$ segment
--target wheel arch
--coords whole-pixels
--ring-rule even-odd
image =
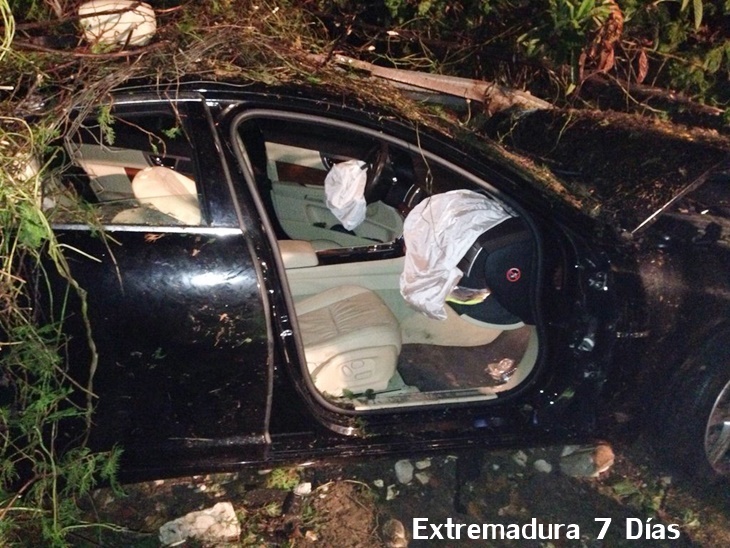
[[[671,376],[656,405],[651,422],[652,437],[664,460],[674,468],[703,480],[713,481],[720,477],[720,473],[710,465],[707,458],[706,445],[710,419],[730,381],[730,322],[723,321],[699,344],[689,347],[681,366]],[[730,468],[721,463],[726,479],[730,477]]]

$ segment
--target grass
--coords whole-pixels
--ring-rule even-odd
[[[299,471],[295,468],[276,468],[271,471],[267,478],[266,485],[268,488],[289,491],[295,488],[300,482],[300,478]]]

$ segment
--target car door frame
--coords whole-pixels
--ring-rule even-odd
[[[309,377],[301,372],[301,363],[305,363],[300,346],[297,344],[286,352],[290,359],[288,366],[296,372],[293,379],[300,395],[307,401],[306,406],[320,421],[333,431],[352,435],[356,434],[357,429],[352,426],[360,421],[347,417],[348,413],[334,406],[319,395]],[[264,105],[253,101],[247,104],[235,104],[234,100],[231,105],[225,109],[225,119],[216,124],[221,133],[221,139],[233,139],[232,133],[235,125],[240,118],[275,112],[279,112],[284,116],[311,118],[321,117],[321,113],[315,114],[278,108],[270,104]],[[264,229],[264,237],[271,234],[270,246],[276,245],[276,231],[265,215],[266,209],[258,194],[252,170],[245,170],[249,173],[240,172],[247,182],[248,189],[247,196],[256,203],[260,212],[261,224]],[[335,118],[332,122],[354,127],[364,132],[370,132],[375,137],[392,141],[402,145],[406,143],[385,135],[375,129],[368,129],[366,125],[344,122]],[[295,309],[290,297],[291,293],[285,275],[281,274],[279,279],[289,310]],[[236,157],[235,151],[228,148],[226,160],[232,164],[246,164]],[[272,256],[282,273],[285,267],[275,252]],[[296,325],[296,319],[292,313],[288,320],[287,330]],[[346,255],[350,260],[360,259],[362,255],[350,252]],[[300,359],[299,364],[291,360],[295,355]],[[377,246],[371,246],[376,253],[378,252]],[[296,347],[296,355],[290,351]],[[280,328],[282,333],[286,330]]]
[[[361,413],[336,407],[318,393],[308,375],[302,373],[303,350],[294,333],[297,328],[283,263],[278,253],[272,252],[268,258],[275,267],[273,274],[282,290],[277,302],[284,312],[279,314],[279,339],[282,372],[276,385],[272,413],[285,412],[280,402],[285,399],[286,411],[297,417],[297,427],[272,433],[272,455],[297,455],[303,458],[326,454],[352,454],[386,452],[415,443],[434,448],[462,447],[466,445],[498,445],[521,443],[544,439],[548,431],[558,439],[574,439],[593,430],[596,389],[602,384],[600,373],[610,352],[601,342],[598,352],[592,355],[575,349],[585,334],[581,331],[590,318],[565,319],[545,310],[543,322],[538,322],[545,365],[540,372],[495,404],[477,405],[467,402],[463,404]],[[489,163],[479,163],[463,151],[436,138],[419,134],[419,144],[426,150],[447,149],[446,153],[432,154],[481,185],[485,184],[512,207],[516,205],[514,196],[521,196],[517,211],[522,211],[533,232],[561,247],[561,274],[570,293],[574,294],[571,284],[585,286],[588,276],[559,220],[563,212],[558,208],[545,211],[540,209],[539,193],[514,174]],[[411,143],[407,136],[413,131],[396,124],[384,133],[383,124],[388,122],[360,110],[356,113],[315,98],[285,97],[274,94],[232,94],[213,92],[206,95],[219,109],[214,115],[221,142],[233,139],[234,118],[257,109],[278,111],[283,114],[316,118],[328,117],[398,142]],[[241,199],[248,200],[261,232],[260,237],[272,249],[276,244],[276,230],[267,216],[266,209],[258,193],[253,172],[242,168],[232,145],[224,149],[225,160],[246,182],[247,189]],[[565,295],[559,314],[579,312],[584,305]],[[601,320],[600,328],[610,322],[611,305]],[[540,258],[537,269],[544,275]],[[572,416],[571,409],[581,412]],[[607,268],[602,264],[594,269]]]

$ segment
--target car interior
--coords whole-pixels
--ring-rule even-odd
[[[240,160],[254,173],[254,184],[274,228],[295,310],[308,372],[316,388],[331,401],[343,407],[361,410],[491,400],[517,387],[529,377],[538,360],[538,342],[532,303],[536,249],[534,237],[525,223],[510,209],[506,219],[479,236],[457,263],[463,275],[457,288],[460,295],[449,295],[444,307],[445,319],[434,319],[411,307],[402,294],[400,284],[407,252],[404,240],[404,222],[420,202],[455,188],[473,189],[489,200],[498,202],[487,190],[432,158],[399,142],[383,142],[378,136],[324,121],[263,114],[242,119],[235,128]],[[365,218],[353,230],[347,230],[329,207],[325,180],[335,164],[358,159],[369,172],[363,193],[367,204]]]
[[[114,134],[105,136],[99,125],[92,121],[66,142],[62,158],[58,160],[60,176],[45,182],[46,209],[56,223],[77,220],[80,213],[78,197],[85,204],[93,206],[96,221],[111,225],[126,225],[171,226],[180,225],[197,226],[205,224],[194,174],[192,145],[179,129],[179,120],[170,111],[116,118]]]
[[[346,123],[274,112],[243,115],[233,126],[234,147],[246,173],[253,175],[247,182],[259,196],[274,231],[296,317],[306,368],[314,387],[330,401],[343,408],[365,410],[495,400],[522,384],[535,371],[539,347],[533,309],[536,278],[536,240],[525,221],[491,192],[488,186],[419,148]],[[184,135],[171,138],[167,129],[176,127],[175,118],[158,116],[150,121],[136,120],[109,146],[95,132],[70,143],[68,154],[74,166],[64,174],[79,196],[96,206],[104,225],[205,225],[203,206],[195,180],[192,149]],[[440,301],[444,316],[436,320],[409,302],[400,285],[406,267],[416,246],[408,244],[404,229],[418,216],[429,221],[436,198],[458,189],[470,191],[504,213],[499,221],[462,247],[466,250],[453,262],[459,273],[458,286]],[[329,203],[328,177],[336,165],[355,160],[362,168],[364,185],[357,199],[364,200],[364,215],[354,228],[346,228]],[[436,225],[429,228],[434,250],[450,249],[456,243],[444,241]],[[62,199],[54,199],[48,210],[64,210]],[[437,272],[442,266],[439,259],[430,266]],[[63,223],[63,214],[53,217]]]

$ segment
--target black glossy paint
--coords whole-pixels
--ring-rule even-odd
[[[257,276],[242,235],[233,233],[215,235],[163,231],[110,231],[105,241],[79,229],[59,231],[59,241],[86,254],[69,254],[72,274],[82,287],[88,288],[88,308],[99,359],[93,389],[99,398],[91,444],[102,449],[115,442],[124,446],[131,461],[138,446],[146,458],[165,448],[199,444],[211,439],[242,438],[263,446],[266,432],[265,413],[268,392],[267,335]],[[87,363],[81,362],[78,371],[85,371]]]
[[[175,90],[188,98],[186,123],[192,137],[210,227],[148,230],[137,228],[111,231],[105,241],[85,227],[58,227],[59,240],[93,258],[70,251],[71,271],[89,296],[89,311],[100,360],[94,388],[100,399],[91,442],[100,449],[119,442],[125,449],[126,479],[229,469],[247,462],[312,459],[575,440],[597,435],[597,420],[627,402],[645,403],[647,390],[656,393],[710,333],[729,329],[730,263],[727,209],[716,213],[714,225],[702,221],[702,213],[670,212],[630,240],[613,236],[608,228],[547,199],[509,170],[464,147],[423,132],[418,142],[493,184],[511,202],[523,209],[545,252],[536,267],[542,283],[536,302],[544,367],[518,389],[493,402],[364,414],[336,408],[314,393],[302,370],[281,273],[271,244],[277,231],[264,216],[265,208],[248,184],[252,175],[239,166],[230,138],[234,116],[250,108],[279,109],[337,117],[413,141],[411,125],[297,91],[292,96],[208,84]],[[83,357],[83,340],[77,314],[68,321],[75,333],[70,349]],[[358,261],[364,257],[340,251],[321,255],[326,262]],[[135,104],[135,92],[121,92],[122,103]],[[728,189],[720,184],[714,191],[727,201]],[[390,247],[373,253],[400,253]]]

